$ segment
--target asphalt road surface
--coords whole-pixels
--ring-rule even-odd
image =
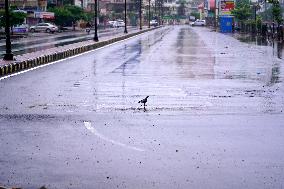
[[[284,115],[283,60],[274,55],[271,47],[253,45],[241,42],[228,35],[212,32],[206,28],[192,28],[188,26],[162,27],[161,28],[115,44],[43,67],[10,77],[0,79],[0,185],[19,187],[34,189],[44,185],[49,189],[77,188],[90,189],[128,188],[133,189],[237,189],[284,188]],[[149,95],[146,111],[137,102]]]
[[[84,31],[78,31],[72,32],[72,31],[64,33],[56,33],[52,34],[48,33],[35,33],[29,34],[30,36],[26,38],[14,39],[12,42],[12,51],[14,55],[21,55],[27,53],[43,50],[47,50],[50,48],[66,45],[89,40],[94,38],[94,32],[92,29],[89,35]],[[111,37],[118,34],[123,33],[124,29],[125,28],[108,28],[110,29],[102,30],[98,30],[98,34],[99,38]],[[2,58],[5,53],[6,49],[6,45],[5,40],[1,40],[0,45],[0,53]],[[138,30],[138,28],[132,27],[128,27],[128,31],[137,30]]]

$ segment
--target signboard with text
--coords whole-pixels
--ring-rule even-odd
[[[220,1],[220,14],[223,15],[231,15],[231,11],[234,9],[235,5],[235,4],[234,0],[224,0]]]
[[[35,18],[50,19],[54,19],[55,17],[54,13],[52,12],[34,12],[34,16]]]

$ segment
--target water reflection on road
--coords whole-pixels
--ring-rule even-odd
[[[175,62],[179,71],[181,76],[185,78],[206,79],[214,79],[214,71],[215,57],[211,53],[202,40],[199,39],[197,34],[186,28],[181,28],[179,32],[178,31],[177,41],[175,46],[176,52]],[[202,67],[202,71],[200,71],[200,67]]]
[[[148,111],[180,111],[194,113],[214,114],[219,113],[250,113],[256,111],[255,103],[262,106],[257,108],[257,112],[281,112],[280,106],[276,103],[280,97],[277,93],[271,92],[276,90],[283,80],[281,61],[272,55],[270,47],[259,48],[254,45],[249,45],[219,33],[213,33],[205,28],[173,27],[166,27],[148,35],[112,46],[103,51],[97,51],[93,57],[94,63],[93,67],[94,79],[96,83],[95,89],[96,99],[96,111],[110,111],[114,110],[127,111],[136,111],[137,100],[150,94],[150,104],[147,108]]]
[[[273,49],[273,56],[277,56],[280,59],[284,59],[284,53],[283,42],[279,42],[279,41],[266,38],[264,38],[260,36],[255,36],[243,34],[239,34],[239,33],[235,35],[234,36],[234,37],[241,41],[246,43],[253,44],[260,46],[271,46]]]
[[[89,35],[84,32],[76,32],[78,33],[56,34],[47,34],[41,37],[21,39],[12,41],[12,50],[14,55],[19,55],[33,52],[37,51],[46,50],[52,48],[75,43],[90,40],[94,39],[93,38],[93,32],[89,34]],[[99,31],[99,37],[104,37],[113,36],[123,32],[122,28],[117,28],[119,29],[114,29],[103,31]],[[1,41],[0,46],[0,50],[1,58],[5,52],[6,48],[4,41]],[[129,28],[130,31],[134,29],[135,28]]]

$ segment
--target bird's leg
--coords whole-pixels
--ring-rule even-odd
[[[146,106],[145,108],[146,103],[142,103],[144,104],[144,111],[146,111]]]

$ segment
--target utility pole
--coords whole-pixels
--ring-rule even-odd
[[[215,23],[214,21],[215,25],[215,29],[217,30],[218,24],[218,20],[219,6],[218,8],[219,4],[218,0],[215,0]]]
[[[97,42],[98,41],[99,41],[98,39],[97,28],[98,30],[97,25],[97,11],[98,13],[97,2],[99,0],[95,0],[95,32],[93,40]]]
[[[266,0],[264,0],[264,14],[265,12],[264,16],[264,20],[267,21],[267,7]]]
[[[158,20],[160,26],[161,24],[161,0],[158,0]]]
[[[150,6],[151,0],[149,0],[149,7],[148,20],[148,28],[150,28],[150,15],[151,17],[150,10]]]
[[[9,4],[8,0],[5,0],[5,25],[6,41],[6,54],[5,54],[3,59],[6,60],[13,60],[13,55],[11,51],[11,47],[10,30],[10,23],[9,8]]]
[[[142,0],[140,0],[139,12],[139,16],[140,22],[139,21],[140,26],[140,30],[142,30]]]
[[[156,14],[157,4],[157,0],[153,0],[155,1],[154,4],[154,17],[156,20],[156,16],[157,12]]]
[[[125,11],[125,16],[124,14],[125,18],[125,22],[124,33],[127,34],[128,33],[127,28],[127,4],[126,0],[125,1],[124,5]]]
[[[162,24],[163,26],[163,22],[164,12],[164,8],[163,3],[164,5],[164,0],[161,0],[161,14],[162,20]]]

